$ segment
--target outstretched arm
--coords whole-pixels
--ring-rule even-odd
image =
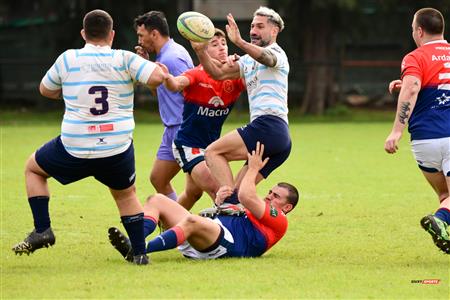
[[[163,83],[166,76],[160,66],[157,65],[149,77],[146,83],[148,87],[153,90],[154,89],[156,89],[159,85]]]
[[[265,207],[265,202],[258,197],[256,190],[256,179],[260,169],[261,169],[265,166],[269,159],[268,156],[263,162],[262,158],[264,150],[264,145],[257,141],[256,149],[252,151],[252,154],[248,153],[248,169],[241,183],[238,196],[239,202],[245,206],[256,218],[260,219],[264,215]]]
[[[238,47],[244,51],[257,61],[264,65],[270,67],[274,67],[277,62],[277,57],[273,53],[273,52],[268,49],[249,43],[242,39],[237,25],[232,15],[228,13],[227,17],[228,21],[228,25],[226,25],[227,34],[231,42],[232,42]]]
[[[183,90],[188,86],[190,85],[190,81],[189,81],[188,77],[181,75],[177,76],[173,76],[173,75],[169,73],[167,66],[161,63],[157,62],[156,64],[160,67],[165,76],[164,85],[169,90],[173,92],[179,92]]]
[[[395,119],[392,130],[385,142],[385,146],[384,147],[386,152],[391,154],[395,153],[398,149],[398,143],[402,136],[403,131],[407,125],[417,100],[418,93],[420,92],[421,86],[421,80],[414,76],[406,75],[403,79],[401,88],[398,100],[397,110]]]
[[[225,62],[223,63],[209,56],[206,50],[207,46],[207,43],[199,43],[191,42],[192,47],[196,53],[196,54],[199,59],[200,63],[208,74],[215,80],[236,79],[240,77],[240,71],[238,63],[230,64]]]

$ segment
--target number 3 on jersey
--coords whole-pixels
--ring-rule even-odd
[[[96,104],[101,104],[101,109],[97,109],[96,107],[92,107],[90,108],[90,112],[94,115],[102,115],[108,112],[109,108],[109,105],[107,101],[108,95],[108,89],[104,86],[92,86],[88,91],[88,93],[92,95],[95,94],[97,95],[97,92],[100,92],[100,97],[98,97],[94,99]]]

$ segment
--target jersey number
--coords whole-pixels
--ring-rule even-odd
[[[101,115],[107,113],[109,109],[109,105],[107,101],[108,95],[108,91],[106,87],[102,86],[92,86],[88,91],[89,94],[95,94],[100,91],[100,97],[95,98],[95,103],[97,104],[101,104],[101,109],[98,109],[95,107],[90,108],[90,112],[94,115]]]

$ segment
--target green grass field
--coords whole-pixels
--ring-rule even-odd
[[[290,224],[286,237],[260,259],[230,259],[197,262],[185,259],[175,250],[152,254],[150,266],[139,267],[126,263],[110,245],[107,236],[107,230],[111,225],[120,226],[118,212],[107,188],[90,178],[65,187],[50,179],[51,198],[50,211],[57,242],[53,248],[39,250],[29,256],[15,256],[11,249],[13,245],[23,239],[32,228],[32,219],[25,194],[23,170],[26,159],[36,148],[59,133],[59,116],[55,115],[4,114],[0,118],[3,122],[0,127],[1,269],[1,299],[80,298],[111,298],[122,299],[145,298],[228,298],[403,299],[449,299],[449,258],[433,245],[430,236],[421,229],[419,222],[421,217],[437,209],[437,199],[415,165],[408,143],[408,135],[404,136],[399,153],[392,157],[384,153],[383,143],[392,126],[390,121],[364,122],[363,118],[357,122],[292,122],[290,127],[293,141],[293,149],[288,161],[257,187],[262,195],[278,181],[288,181],[300,187],[301,197],[299,205],[288,217]],[[147,179],[162,134],[162,126],[155,122],[140,122],[145,116],[138,118],[135,136],[138,195],[142,201],[154,191]],[[245,123],[247,118],[235,118],[234,122],[225,124],[224,133]],[[438,285],[412,284],[412,280],[441,279]],[[195,212],[212,204],[205,195],[194,208]],[[180,173],[174,182],[178,192],[183,191],[184,175]],[[240,164],[234,163],[232,168],[236,171]]]

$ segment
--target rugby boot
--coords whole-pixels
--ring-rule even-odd
[[[421,218],[421,225],[425,231],[426,231],[431,235],[436,246],[444,252],[450,255],[450,239],[449,235],[447,231],[448,224],[433,215],[429,215]]]
[[[109,240],[112,245],[127,261],[132,262],[134,261],[133,252],[133,250],[129,238],[124,235],[120,230],[114,227],[110,227],[108,231]]]
[[[133,256],[133,260],[132,262],[137,265],[147,265],[149,263],[149,259],[147,255],[145,254],[141,254]]]
[[[25,240],[15,245],[12,249],[15,253],[20,255],[24,254],[24,253],[28,255],[38,249],[45,247],[51,246],[55,244],[55,235],[50,227],[41,233],[37,233],[35,228],[25,239]]]

